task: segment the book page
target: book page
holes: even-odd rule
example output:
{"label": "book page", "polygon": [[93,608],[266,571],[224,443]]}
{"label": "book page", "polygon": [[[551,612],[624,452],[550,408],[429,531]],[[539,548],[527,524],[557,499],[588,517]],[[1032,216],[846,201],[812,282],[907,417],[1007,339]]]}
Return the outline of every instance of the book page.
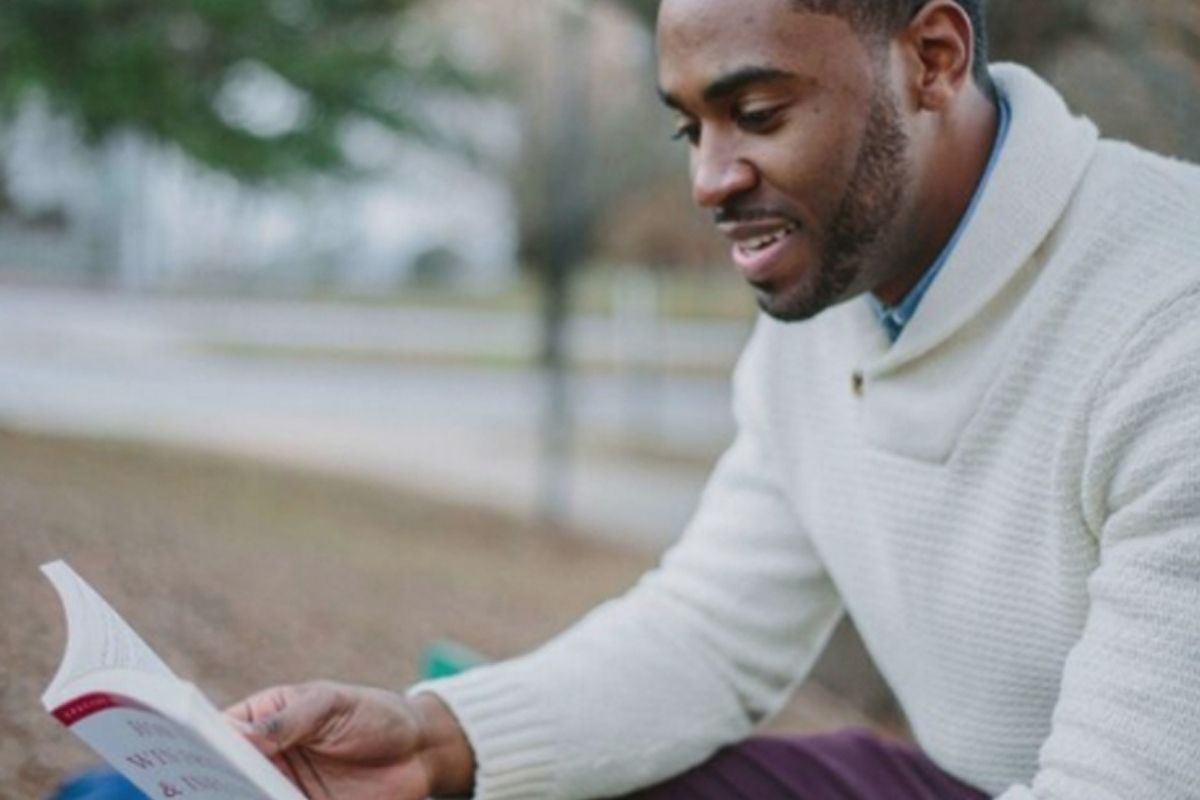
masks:
{"label": "book page", "polygon": [[209,800],[303,800],[303,795],[258,751],[230,726],[221,713],[191,684],[179,680],[108,603],[65,563],[58,561],[41,567],[61,597],[67,617],[67,651],[54,679],[42,697],[46,709],[151,798],[205,797]]}
{"label": "book page", "polygon": [[94,671],[108,669],[122,669],[175,678],[174,674],[112,607],[65,562],[56,561],[40,567],[57,591],[64,607],[67,623],[67,645],[63,660],[43,699],[49,709],[52,704],[46,700],[61,686]]}

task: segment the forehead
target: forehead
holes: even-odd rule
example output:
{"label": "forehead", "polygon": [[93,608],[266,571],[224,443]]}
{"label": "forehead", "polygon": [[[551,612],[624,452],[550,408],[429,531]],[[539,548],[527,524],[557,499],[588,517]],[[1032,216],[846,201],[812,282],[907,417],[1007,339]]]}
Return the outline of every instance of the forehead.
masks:
{"label": "forehead", "polygon": [[793,10],[791,0],[662,0],[658,22],[659,76],[661,88],[670,94],[682,96],[734,71],[750,66],[778,69],[818,83],[870,78],[870,59],[865,46],[848,22],[837,16]]}

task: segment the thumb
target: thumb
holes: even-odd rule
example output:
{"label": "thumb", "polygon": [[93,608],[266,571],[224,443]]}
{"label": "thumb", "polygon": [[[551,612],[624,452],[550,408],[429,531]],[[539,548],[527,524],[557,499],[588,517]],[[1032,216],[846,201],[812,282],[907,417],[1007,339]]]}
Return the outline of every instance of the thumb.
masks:
{"label": "thumb", "polygon": [[[256,721],[248,726],[247,735],[253,740],[269,745],[269,749],[281,751],[297,745],[300,741],[292,741],[297,738],[295,732],[297,727],[287,710],[282,710]],[[290,733],[290,738],[284,736],[285,732]]]}
{"label": "thumb", "polygon": [[295,747],[315,744],[319,742],[329,720],[338,710],[336,693],[322,688],[308,686],[285,689],[275,700],[274,709],[256,718],[243,718],[238,724],[239,730],[259,749],[269,754],[286,751]]}

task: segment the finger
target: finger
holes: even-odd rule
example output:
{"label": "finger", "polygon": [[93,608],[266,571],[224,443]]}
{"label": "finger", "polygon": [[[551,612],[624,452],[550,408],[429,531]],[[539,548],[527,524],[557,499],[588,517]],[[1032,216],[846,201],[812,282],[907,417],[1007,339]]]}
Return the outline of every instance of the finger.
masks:
{"label": "finger", "polygon": [[284,753],[278,757],[278,761],[282,762],[286,768],[286,773],[291,781],[293,782],[305,797],[311,800],[316,797],[309,789],[296,766],[296,762],[292,755]]}
{"label": "finger", "polygon": [[309,744],[318,744],[329,720],[341,710],[340,694],[323,685],[306,685],[301,687],[291,687],[272,696],[275,705],[268,711],[260,716],[260,709],[251,705],[248,720],[252,728],[249,737],[251,741],[270,743],[278,752]]}
{"label": "finger", "polygon": [[283,753],[265,753],[266,758],[277,771],[282,774],[285,779],[294,786],[308,799],[309,796],[300,780],[298,775],[287,755]]}
{"label": "finger", "polygon": [[253,736],[254,731],[254,726],[247,721],[233,717],[227,714],[224,718],[227,723],[238,733],[245,737]]}
{"label": "finger", "polygon": [[278,721],[273,721],[280,711],[288,707],[294,698],[303,691],[303,687],[277,686],[257,693],[225,709],[224,714],[227,721],[245,738],[259,750],[269,756],[275,756],[283,749],[275,736]]}
{"label": "finger", "polygon": [[[261,752],[270,758],[281,771],[288,772],[286,763],[278,757],[279,749],[275,743],[263,735],[257,725],[262,715],[256,712],[255,707],[262,704],[256,701],[255,696],[225,709],[224,714],[226,721],[240,734]],[[270,708],[275,708],[274,704],[270,704]]]}
{"label": "finger", "polygon": [[[314,765],[310,757],[303,749],[295,750],[295,754],[306,769],[308,774],[315,782],[323,794],[319,796],[325,800],[334,800],[333,795],[318,769]],[[305,794],[311,797],[316,797],[316,794],[308,790],[307,784],[303,787]]]}
{"label": "finger", "polygon": [[286,696],[296,688],[288,686],[276,686],[258,692],[226,708],[224,712],[228,719],[244,723],[251,723],[256,718],[260,718],[286,704]]}

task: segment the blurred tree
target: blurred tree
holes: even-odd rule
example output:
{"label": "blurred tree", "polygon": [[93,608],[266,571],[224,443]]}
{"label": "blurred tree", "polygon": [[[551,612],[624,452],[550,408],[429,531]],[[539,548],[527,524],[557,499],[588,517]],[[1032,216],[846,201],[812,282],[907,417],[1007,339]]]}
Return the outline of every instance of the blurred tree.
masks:
{"label": "blurred tree", "polygon": [[84,143],[97,152],[98,211],[84,223],[92,233],[90,275],[98,282],[135,286],[156,268],[136,241],[145,233],[136,210],[142,168],[155,147],[175,147],[199,163],[248,182],[319,172],[350,171],[350,156],[342,145],[351,123],[366,122],[398,134],[434,139],[439,128],[421,113],[432,87],[466,89],[472,83],[423,39],[402,35],[413,0],[5,0],[0,5],[0,125],[12,118],[30,97],[40,99],[56,114],[73,122]]}
{"label": "blurred tree", "polygon": [[567,326],[571,311],[571,284],[586,255],[594,210],[578,165],[589,158],[589,103],[590,85],[586,58],[591,42],[586,9],[566,6],[557,13],[556,62],[562,65],[557,74],[556,113],[543,189],[550,201],[545,219],[544,255],[541,272],[542,304],[542,365],[545,382],[542,469],[539,509],[542,518],[553,526],[566,523],[570,506],[570,470],[574,425],[570,392],[570,358],[567,341]]}
{"label": "blurred tree", "polygon": [[0,5],[0,120],[14,113],[29,94],[38,92],[54,109],[74,120],[88,143],[97,144],[126,129],[179,147],[199,162],[246,179],[263,179],[301,171],[334,169],[346,165],[339,141],[344,121],[360,117],[408,134],[425,131],[420,118],[412,113],[414,88],[434,82],[462,84],[461,75],[436,57],[419,60],[397,45],[397,31],[412,0],[117,0],[5,0]]}
{"label": "blurred tree", "polygon": [[[682,176],[686,167],[686,149],[671,140],[671,118],[657,100],[652,26],[659,0],[609,0],[588,6],[591,44],[575,57],[588,59],[587,154],[568,166],[578,174],[588,221],[584,260],[616,258],[652,266],[696,265],[702,259],[674,257],[679,253],[640,247],[645,236],[633,234],[631,226],[662,243],[668,236],[654,236],[655,228],[670,229],[681,242],[699,229],[701,239],[711,232],[691,206]],[[513,71],[524,76],[517,91],[525,125],[520,159],[513,172],[513,185],[521,210],[521,253],[530,266],[545,263],[550,254],[558,192],[546,192],[547,173],[554,165],[547,155],[557,150],[565,118],[559,111],[564,58],[539,59],[532,53],[520,53],[528,61]],[[546,26],[540,33],[549,41],[557,41],[562,34]],[[666,206],[652,203],[651,194],[660,199],[668,192],[675,192]]]}
{"label": "blurred tree", "polygon": [[645,22],[651,25],[654,23],[659,3],[659,0],[617,0],[623,5]]}

